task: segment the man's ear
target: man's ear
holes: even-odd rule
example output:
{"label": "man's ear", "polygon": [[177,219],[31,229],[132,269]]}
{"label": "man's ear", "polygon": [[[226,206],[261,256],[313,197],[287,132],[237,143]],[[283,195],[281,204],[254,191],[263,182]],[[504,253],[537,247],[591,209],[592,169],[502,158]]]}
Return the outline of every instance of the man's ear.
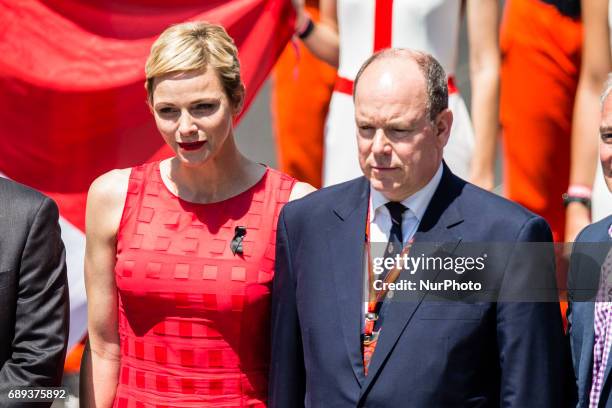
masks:
{"label": "man's ear", "polygon": [[447,108],[441,112],[437,115],[434,121],[434,131],[437,139],[440,144],[440,147],[444,147],[447,143],[450,136],[451,129],[453,121],[453,114],[451,110]]}

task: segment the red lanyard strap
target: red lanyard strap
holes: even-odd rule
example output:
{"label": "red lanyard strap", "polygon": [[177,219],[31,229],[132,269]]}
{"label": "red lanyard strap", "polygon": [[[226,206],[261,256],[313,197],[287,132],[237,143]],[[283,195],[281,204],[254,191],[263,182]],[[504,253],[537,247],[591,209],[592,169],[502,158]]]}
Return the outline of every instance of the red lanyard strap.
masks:
{"label": "red lanyard strap", "polygon": [[[382,289],[378,290],[374,289],[374,282],[375,278],[373,270],[373,263],[371,254],[370,231],[370,210],[368,206],[368,211],[366,219],[365,234],[365,249],[367,253],[368,271],[368,280],[369,284],[368,291],[368,307],[365,319],[365,335],[368,336],[372,335],[374,324],[378,317],[377,308],[387,294],[388,290],[388,284],[396,281],[402,270],[397,263],[387,274],[383,282]],[[414,240],[411,238],[405,247],[404,246],[400,254],[400,259],[408,256]]]}

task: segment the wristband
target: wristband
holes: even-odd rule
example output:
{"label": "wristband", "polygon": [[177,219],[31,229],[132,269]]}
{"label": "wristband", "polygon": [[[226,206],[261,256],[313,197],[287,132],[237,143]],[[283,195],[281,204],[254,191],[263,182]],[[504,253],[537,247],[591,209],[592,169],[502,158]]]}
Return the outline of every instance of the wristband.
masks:
{"label": "wristband", "polygon": [[570,204],[574,202],[576,202],[580,203],[590,210],[591,208],[591,199],[587,197],[578,196],[570,195],[569,193],[565,193],[562,195],[564,207],[565,206],[566,207]]}
{"label": "wristband", "polygon": [[577,184],[573,184],[568,187],[567,194],[568,196],[581,197],[590,199],[592,195],[592,189],[589,187],[585,185]]}
{"label": "wristband", "polygon": [[305,24],[304,24],[296,30],[296,34],[301,40],[305,40],[311,34],[315,27],[315,25],[311,18],[307,14]]}

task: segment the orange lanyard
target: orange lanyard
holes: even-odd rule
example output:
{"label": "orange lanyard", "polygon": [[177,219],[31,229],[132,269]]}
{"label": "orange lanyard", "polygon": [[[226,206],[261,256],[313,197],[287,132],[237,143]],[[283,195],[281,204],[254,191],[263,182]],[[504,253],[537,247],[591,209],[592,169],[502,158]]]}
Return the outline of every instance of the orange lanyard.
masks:
{"label": "orange lanyard", "polygon": [[[368,206],[368,211],[366,219],[365,238],[365,249],[367,253],[368,261],[368,280],[369,284],[368,291],[368,307],[365,319],[364,335],[371,337],[375,322],[378,318],[377,307],[383,300],[387,294],[388,290],[388,283],[394,282],[399,276],[402,269],[396,264],[389,272],[386,276],[383,282],[383,288],[379,290],[374,289],[374,280],[373,263],[371,254],[370,231],[370,221],[369,219],[370,209]],[[408,256],[413,243],[412,237],[407,244],[402,250],[400,254],[400,259]]]}

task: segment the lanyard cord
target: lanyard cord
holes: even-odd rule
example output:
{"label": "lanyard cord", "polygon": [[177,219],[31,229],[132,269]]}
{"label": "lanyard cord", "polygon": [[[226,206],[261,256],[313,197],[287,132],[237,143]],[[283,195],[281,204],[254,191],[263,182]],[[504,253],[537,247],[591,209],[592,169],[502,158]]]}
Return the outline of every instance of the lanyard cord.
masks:
{"label": "lanyard cord", "polygon": [[[402,269],[397,264],[388,272],[383,281],[383,288],[377,291],[374,287],[375,275],[373,271],[373,262],[371,253],[370,230],[370,208],[368,205],[368,210],[366,218],[365,235],[365,249],[367,253],[368,267],[368,280],[369,284],[368,291],[368,309],[366,314],[365,335],[371,337],[374,327],[374,323],[378,318],[377,309],[382,302],[388,291],[388,283],[394,282],[399,276]],[[407,244],[403,248],[399,256],[403,258],[409,255],[414,240],[411,238]]]}

